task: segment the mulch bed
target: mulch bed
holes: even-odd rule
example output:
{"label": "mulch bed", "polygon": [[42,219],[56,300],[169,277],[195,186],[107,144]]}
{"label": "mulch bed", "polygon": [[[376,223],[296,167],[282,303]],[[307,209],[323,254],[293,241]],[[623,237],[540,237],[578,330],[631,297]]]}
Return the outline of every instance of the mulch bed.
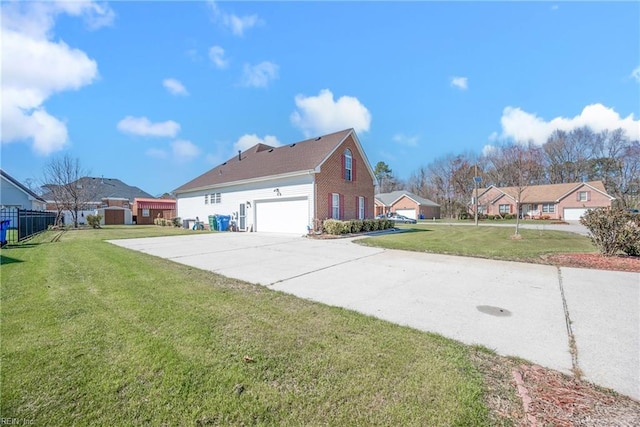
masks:
{"label": "mulch bed", "polygon": [[604,256],[600,254],[588,253],[569,253],[565,254],[559,254],[549,255],[543,259],[550,264],[566,267],[588,268],[593,269],[609,270],[633,272],[640,272],[640,257],[636,257],[624,255],[620,255],[609,257]]}
{"label": "mulch bed", "polygon": [[491,425],[501,426],[508,425],[519,427],[539,427],[556,426],[560,427],[579,426],[591,427],[608,426],[640,426],[640,402],[625,396],[594,385],[578,378],[536,365],[523,363],[511,358],[485,353],[481,351],[472,351],[470,356],[483,374],[486,389],[485,402],[489,408]]}

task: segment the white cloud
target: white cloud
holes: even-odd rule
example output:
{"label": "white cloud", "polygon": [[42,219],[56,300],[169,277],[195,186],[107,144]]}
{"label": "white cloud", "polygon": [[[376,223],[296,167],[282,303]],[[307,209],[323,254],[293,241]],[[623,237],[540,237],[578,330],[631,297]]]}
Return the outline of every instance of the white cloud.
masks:
{"label": "white cloud", "polygon": [[233,146],[235,153],[239,150],[244,151],[252,147],[257,144],[265,144],[273,147],[277,147],[282,145],[275,136],[267,135],[263,138],[258,137],[256,134],[245,134],[236,141]]}
{"label": "white cloud", "polygon": [[634,120],[633,114],[623,118],[614,110],[598,103],[586,106],[580,114],[572,118],[559,117],[546,121],[535,114],[526,112],[516,107],[506,107],[501,118],[502,130],[501,138],[511,138],[517,141],[526,141],[530,140],[539,145],[544,144],[553,131],[557,129],[568,131],[578,127],[588,126],[596,132],[621,128],[625,130],[628,137],[632,139],[640,139],[640,120]]}
{"label": "white cloud", "polygon": [[114,15],[110,7],[88,2],[15,2],[2,4],[1,12],[1,26],[0,30],[2,63],[2,110],[1,115],[2,143],[30,141],[35,152],[44,155],[60,150],[68,143],[68,130],[64,121],[48,113],[44,105],[47,99],[54,94],[70,90],[77,90],[92,83],[98,76],[98,65],[82,51],[71,47],[61,40],[54,40],[53,29],[56,17],[62,13],[84,18],[86,25],[94,29],[112,23]]}
{"label": "white cloud", "polygon": [[121,132],[144,136],[167,137],[175,137],[180,129],[180,125],[174,121],[170,120],[164,122],[154,123],[150,122],[146,117],[136,117],[128,116],[118,122],[117,127]]}
{"label": "white cloud", "polygon": [[279,68],[277,64],[268,61],[264,61],[256,65],[245,64],[243,74],[242,85],[249,87],[266,87],[269,83],[271,81],[278,78],[278,72]]}
{"label": "white cloud", "polygon": [[179,80],[171,78],[163,79],[163,85],[171,94],[176,95],[181,95],[185,96],[189,94],[184,86]]}
{"label": "white cloud", "polygon": [[221,23],[224,26],[230,29],[235,36],[244,36],[245,31],[263,22],[257,15],[238,16],[234,14],[228,13],[220,9],[216,3],[212,1],[209,5],[212,12],[214,21]]}
{"label": "white cloud", "polygon": [[631,72],[630,77],[640,83],[640,66],[638,66]]}
{"label": "white cloud", "polygon": [[222,69],[226,68],[228,65],[228,60],[224,58],[225,50],[221,47],[216,45],[209,48],[209,58],[217,68]]}
{"label": "white cloud", "polygon": [[559,8],[559,6],[557,5],[552,5],[551,8],[551,10],[558,10]]}
{"label": "white cloud", "polygon": [[364,132],[369,130],[371,122],[371,115],[367,108],[355,97],[343,96],[334,102],[333,94],[330,90],[324,89],[316,96],[296,95],[295,100],[297,110],[291,114],[291,120],[294,126],[302,130],[306,137],[338,131],[343,129],[352,128],[357,132]]}
{"label": "white cloud", "polygon": [[452,77],[450,81],[451,86],[456,87],[462,90],[466,90],[468,87],[468,78],[466,77]]}
{"label": "white cloud", "polygon": [[418,147],[419,137],[415,136],[408,136],[401,133],[393,136],[392,139],[397,144],[409,147]]}
{"label": "white cloud", "polygon": [[175,159],[182,161],[187,161],[197,157],[200,155],[200,149],[196,145],[191,142],[187,140],[177,140],[171,143],[172,153]]}

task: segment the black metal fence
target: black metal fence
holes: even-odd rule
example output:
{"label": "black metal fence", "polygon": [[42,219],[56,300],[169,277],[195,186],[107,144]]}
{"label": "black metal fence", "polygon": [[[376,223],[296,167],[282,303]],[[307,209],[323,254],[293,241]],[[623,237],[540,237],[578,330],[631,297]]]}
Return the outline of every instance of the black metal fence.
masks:
{"label": "black metal fence", "polygon": [[16,243],[43,231],[47,230],[49,226],[53,226],[56,221],[56,212],[51,212],[27,210],[13,208],[4,208],[0,210],[0,220],[4,221],[8,219],[9,223],[4,225],[5,230],[3,232],[5,239],[7,243]]}

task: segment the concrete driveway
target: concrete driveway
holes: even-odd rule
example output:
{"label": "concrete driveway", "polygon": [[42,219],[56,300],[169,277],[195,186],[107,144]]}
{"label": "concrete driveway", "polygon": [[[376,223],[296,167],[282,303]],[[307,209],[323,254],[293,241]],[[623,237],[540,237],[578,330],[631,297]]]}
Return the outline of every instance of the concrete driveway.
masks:
{"label": "concrete driveway", "polygon": [[588,380],[640,400],[640,274],[568,268],[391,250],[361,246],[349,239],[317,240],[288,235],[253,233],[213,233],[170,237],[118,240],[111,243],[238,279],[262,285],[307,299],[346,308],[421,330],[433,332],[469,344],[481,344],[503,355],[518,356],[547,367],[567,373],[578,367]]}

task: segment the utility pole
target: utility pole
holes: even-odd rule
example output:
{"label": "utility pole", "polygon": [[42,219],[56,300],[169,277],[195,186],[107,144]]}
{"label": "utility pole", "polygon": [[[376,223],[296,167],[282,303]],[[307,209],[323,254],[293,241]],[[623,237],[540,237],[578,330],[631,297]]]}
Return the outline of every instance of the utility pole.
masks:
{"label": "utility pole", "polygon": [[478,227],[478,209],[479,205],[478,196],[478,185],[481,181],[482,180],[480,176],[478,176],[477,168],[477,164],[475,165],[474,184],[475,191],[474,194],[474,199],[475,205],[474,214],[475,226]]}

